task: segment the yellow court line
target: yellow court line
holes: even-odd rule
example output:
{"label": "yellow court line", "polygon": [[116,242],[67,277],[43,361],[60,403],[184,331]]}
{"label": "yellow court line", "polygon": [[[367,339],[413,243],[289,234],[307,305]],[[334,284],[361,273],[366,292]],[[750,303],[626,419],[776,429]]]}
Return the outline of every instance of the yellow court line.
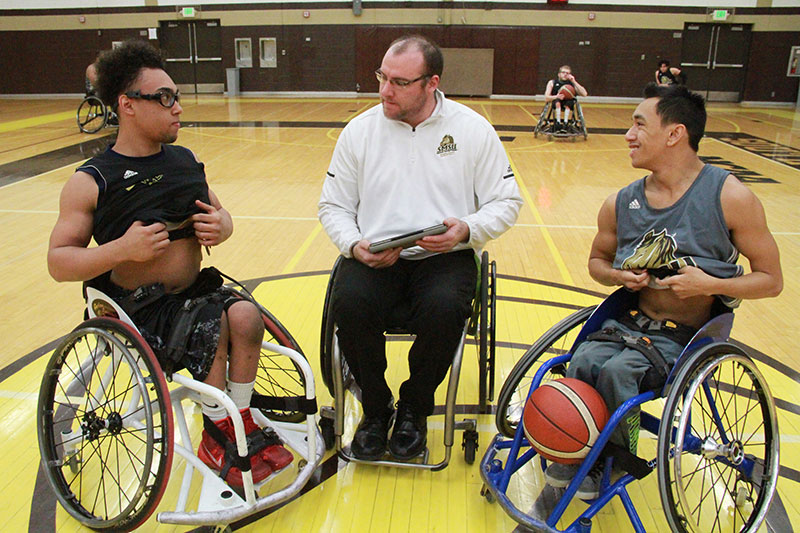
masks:
{"label": "yellow court line", "polygon": [[299,248],[283,270],[281,274],[287,274],[292,273],[300,260],[309,248],[314,240],[320,232],[322,228],[321,224],[318,223],[310,234]]}
{"label": "yellow court line", "polygon": [[75,111],[66,111],[68,112],[63,112],[44,115],[23,119],[0,123],[0,133],[14,131],[31,127],[69,119],[75,117]]}
{"label": "yellow court line", "polygon": [[[349,123],[351,120],[376,104],[372,103],[367,103],[357,110],[352,114],[345,119],[345,122]],[[330,128],[326,133],[326,137],[334,141],[338,141],[338,135],[333,134],[339,128]]]}
{"label": "yellow court line", "polygon": [[544,238],[552,257],[556,264],[564,282],[570,286],[574,286],[574,282],[559,251],[542,218],[530,194],[522,182],[522,178],[509,153],[508,159],[514,173],[518,180],[517,182],[526,203],[531,210]]}
{"label": "yellow court line", "polygon": [[522,111],[528,115],[538,123],[539,119],[539,117],[534,115],[527,110],[524,105],[520,104],[518,104],[518,106]]}

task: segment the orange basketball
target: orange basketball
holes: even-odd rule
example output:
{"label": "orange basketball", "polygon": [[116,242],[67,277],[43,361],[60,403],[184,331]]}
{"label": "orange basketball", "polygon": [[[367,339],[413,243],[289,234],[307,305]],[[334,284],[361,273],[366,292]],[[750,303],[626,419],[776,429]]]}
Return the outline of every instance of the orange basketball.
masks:
{"label": "orange basketball", "polygon": [[575,99],[576,93],[576,89],[571,85],[568,84],[563,86],[559,89],[558,94],[563,94],[565,100]]}
{"label": "orange basketball", "polygon": [[558,463],[573,464],[580,463],[589,452],[609,418],[607,407],[602,397],[591,385],[577,379],[564,378],[544,383],[534,390],[527,401],[523,413],[523,425],[526,437],[536,451],[544,458]]}

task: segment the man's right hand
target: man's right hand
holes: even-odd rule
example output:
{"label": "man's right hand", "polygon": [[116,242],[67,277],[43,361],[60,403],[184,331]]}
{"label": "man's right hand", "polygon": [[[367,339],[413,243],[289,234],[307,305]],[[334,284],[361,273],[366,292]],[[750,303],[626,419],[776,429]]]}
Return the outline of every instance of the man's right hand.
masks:
{"label": "man's right hand", "polygon": [[402,248],[400,247],[387,249],[375,254],[369,252],[370,241],[366,240],[361,240],[352,248],[352,255],[354,259],[372,268],[384,268],[394,265],[399,258]]}
{"label": "man's right hand", "polygon": [[650,280],[650,276],[646,269],[635,269],[631,270],[617,270],[619,283],[628,289],[634,291],[638,291],[648,286]]}
{"label": "man's right hand", "polygon": [[169,236],[165,224],[158,222],[146,225],[141,221],[135,221],[128,229],[121,238],[122,243],[122,247],[127,253],[129,261],[144,262],[149,261],[164,252],[169,244]]}

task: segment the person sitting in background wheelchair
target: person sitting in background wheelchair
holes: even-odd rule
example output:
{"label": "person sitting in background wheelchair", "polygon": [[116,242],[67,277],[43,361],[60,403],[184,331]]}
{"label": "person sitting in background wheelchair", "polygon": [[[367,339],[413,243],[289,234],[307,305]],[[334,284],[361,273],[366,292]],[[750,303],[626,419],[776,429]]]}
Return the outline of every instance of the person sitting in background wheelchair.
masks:
{"label": "person sitting in background wheelchair", "polygon": [[[130,41],[101,55],[96,64],[97,76],[94,86],[107,107],[118,110],[120,125],[116,143],[78,168],[61,192],[59,215],[51,234],[47,259],[50,273],[56,281],[89,281],[118,302],[135,323],[168,375],[184,367],[197,379],[227,392],[242,414],[248,441],[261,443],[249,450],[254,483],[287,466],[293,458],[272,433],[262,432],[253,420],[249,408],[257,370],[264,327],[259,310],[250,302],[236,298],[221,289],[222,277],[213,269],[201,269],[202,249],[223,243],[233,232],[232,218],[208,186],[203,166],[189,149],[174,145],[180,125],[180,96],[157,51],[144,41]],[[198,456],[232,485],[242,485],[241,469],[233,465],[225,445],[235,440],[232,422],[223,406],[202,401],[202,410],[206,421]],[[93,237],[98,246],[88,247]]]}
{"label": "person sitting in background wheelchair", "polygon": [[[562,132],[567,131],[571,111],[574,111],[575,99],[569,99],[564,97],[563,93],[559,92],[563,86],[570,85],[574,88],[577,95],[585,97],[589,94],[584,87],[578,83],[571,71],[570,65],[563,65],[559,69],[556,79],[549,80],[545,90],[545,101],[551,103],[555,108],[556,121],[555,124],[555,132]],[[564,118],[562,122],[562,109],[563,107]]]}
{"label": "person sitting in background wheelchair", "polygon": [[[395,412],[392,393],[385,379],[386,361],[384,336],[394,309],[403,302],[410,303],[413,315],[408,326],[416,338],[409,352],[409,379],[401,385],[389,450],[396,459],[407,460],[419,455],[426,447],[427,417],[433,413],[435,390],[447,375],[468,317],[477,277],[475,251],[513,226],[522,203],[512,170],[496,132],[487,121],[469,108],[447,99],[437,88],[444,65],[440,48],[423,36],[403,36],[391,44],[377,73],[382,103],[352,120],[339,136],[319,201],[319,219],[344,258],[333,284],[332,308],[342,352],[362,393],[363,417],[354,436],[350,450],[357,459],[378,460],[386,453],[388,432]],[[372,253],[369,243],[441,222],[448,227],[444,233],[423,238],[407,250],[397,247]]]}
{"label": "person sitting in background wheelchair", "polygon": [[[592,335],[574,351],[566,375],[595,385],[611,412],[640,392],[662,387],[672,365],[695,331],[710,319],[716,298],[732,309],[743,299],[774,297],[781,292],[783,283],[778,248],[767,226],[764,210],[758,198],[728,171],[703,163],[697,154],[706,123],[704,98],[680,85],[656,86],[653,82],[645,88],[644,99],[633,113],[633,125],[626,134],[633,168],[649,169],[652,173],[605,199],[598,216],[598,230],[592,245],[588,265],[591,278],[607,286],[623,286],[638,293],[638,307],[602,323],[602,330]],[[638,440],[639,410],[623,419],[611,437],[611,442],[635,454]],[[549,485],[566,488],[580,466],[551,463],[545,475]],[[597,498],[603,463],[599,461],[582,483],[576,495],[583,499]],[[737,262],[740,251],[749,259],[751,272],[746,274]]]}

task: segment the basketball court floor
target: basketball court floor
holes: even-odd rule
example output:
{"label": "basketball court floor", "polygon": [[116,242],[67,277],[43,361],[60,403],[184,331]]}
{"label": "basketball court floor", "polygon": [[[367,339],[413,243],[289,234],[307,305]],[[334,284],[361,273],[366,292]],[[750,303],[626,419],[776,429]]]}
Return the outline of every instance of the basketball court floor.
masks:
{"label": "basketball court floor", "polygon": [[[234,219],[235,234],[205,261],[256,288],[256,297],[288,327],[319,376],[319,341],[323,299],[329,271],[338,254],[316,219],[316,204],[335,141],[345,123],[378,101],[373,97],[323,99],[185,97],[179,144],[190,147],[205,164],[210,184]],[[113,127],[92,135],[79,133],[74,120],[79,99],[0,99],[0,225],[3,229],[0,298],[0,489],[4,531],[67,532],[84,530],[58,506],[39,469],[36,424],[37,393],[46,362],[57,341],[81,322],[83,309],[79,284],[53,282],[46,269],[48,235],[56,219],[60,189],[77,166],[113,139]],[[585,266],[599,208],[605,197],[644,173],[631,168],[623,132],[629,127],[633,104],[584,104],[589,139],[572,142],[534,138],[533,129],[543,104],[535,100],[461,99],[496,126],[509,156],[525,202],[516,226],[486,248],[497,263],[497,390],[524,350],[555,322],[579,307],[597,303],[611,291],[590,279]],[[745,302],[737,312],[732,338],[750,347],[776,398],[781,444],[781,467],[777,495],[763,531],[788,532],[800,527],[800,360],[796,347],[800,326],[795,306],[800,299],[800,118],[795,110],[713,105],[700,154],[706,161],[729,168],[760,197],[781,252],[785,288],[778,298]],[[458,436],[450,466],[436,473],[345,464],[328,451],[319,470],[303,494],[287,504],[233,526],[241,531],[373,531],[511,532],[517,525],[497,506],[482,498],[478,464],[466,465]],[[493,415],[478,415],[476,346],[467,345],[457,403],[460,411],[478,417],[480,459],[495,431]],[[648,532],[668,531],[654,475],[632,485],[632,496]],[[632,530],[617,500],[594,519],[594,532],[616,532]],[[405,373],[404,343],[392,343],[391,382],[401,383]],[[442,453],[442,419],[432,418],[429,437],[433,454]],[[152,516],[142,531],[186,531],[192,528],[161,525]],[[175,475],[161,504],[164,510],[175,502],[179,475]],[[330,395],[317,377],[318,404],[331,405]],[[652,450],[654,437],[642,434],[642,449]],[[199,414],[192,415],[193,431],[200,432]],[[516,490],[534,494],[535,487],[520,485]],[[442,389],[436,403],[445,402]],[[354,412],[347,424],[358,422]]]}

